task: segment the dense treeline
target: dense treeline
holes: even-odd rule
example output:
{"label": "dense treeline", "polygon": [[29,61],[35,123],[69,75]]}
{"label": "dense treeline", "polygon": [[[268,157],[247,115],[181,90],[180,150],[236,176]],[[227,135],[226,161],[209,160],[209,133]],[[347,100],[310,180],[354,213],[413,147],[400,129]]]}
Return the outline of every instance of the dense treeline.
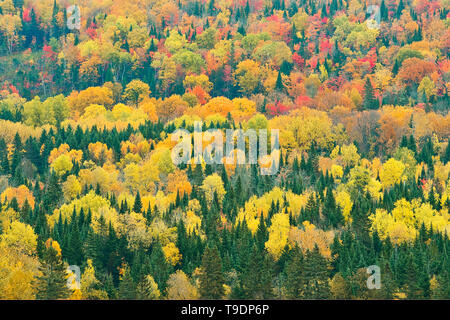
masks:
{"label": "dense treeline", "polygon": [[[0,299],[351,299],[450,299],[449,233],[450,229],[450,152],[448,2],[444,1],[305,1],[98,1],[81,9],[81,30],[67,28],[69,2],[51,0],[29,1],[0,0],[0,61],[2,88],[0,92]],[[260,175],[263,162],[251,165],[190,163],[177,166],[172,162],[172,133],[181,127],[193,133],[195,121],[202,121],[202,131],[235,129],[280,130],[279,169],[275,175]],[[381,268],[381,289],[368,289],[366,268],[374,264]],[[378,4],[381,24],[371,29],[366,23],[368,6]],[[81,267],[80,284],[66,270],[69,265]],[[211,144],[211,137],[203,133],[202,142]]]}
{"label": "dense treeline", "polygon": [[[144,207],[138,191],[130,203],[118,200],[113,193],[102,192],[101,184],[86,186],[77,197],[81,198],[93,192],[109,201],[111,207],[121,215],[140,212],[149,226],[157,219],[162,219],[166,225],[176,227],[176,264],[172,265],[167,259],[160,243],[154,240],[150,246],[141,246],[131,249],[126,234],[120,234],[100,216],[96,230],[92,227],[92,211],[74,207],[68,219],[63,219],[61,214],[51,228],[45,216],[62,203],[64,196],[62,184],[70,175],[79,175],[80,167],[75,161],[72,168],[61,176],[49,171],[46,150],[52,150],[65,143],[81,148],[88,155],[87,144],[103,140],[112,150],[136,131],[130,127],[123,131],[98,131],[95,127],[85,132],[81,128],[44,132],[38,141],[29,138],[23,145],[18,134],[14,142],[15,150],[11,161],[2,160],[2,174],[9,176],[11,185],[25,185],[32,191],[33,209],[27,200],[13,198],[1,207],[4,214],[11,209],[18,213],[17,220],[33,227],[37,235],[37,254],[42,265],[62,263],[56,257],[46,258],[49,239],[57,243],[63,260],[72,265],[95,268],[95,283],[83,289],[83,298],[150,298],[156,289],[149,284],[147,276],[151,274],[161,293],[167,289],[183,291],[189,282],[178,279],[168,283],[169,276],[179,269],[193,278],[198,277],[200,291],[205,298],[224,297],[223,284],[227,284],[229,298],[392,298],[404,294],[409,298],[448,298],[448,236],[421,224],[416,238],[410,243],[392,243],[389,237],[383,240],[376,231],[370,232],[369,215],[379,208],[391,211],[397,201],[419,199],[436,210],[448,211],[450,200],[439,201],[442,197],[431,192],[426,198],[419,182],[429,177],[433,169],[423,170],[419,180],[413,179],[393,185],[377,202],[368,192],[356,189],[350,216],[353,222],[347,224],[332,192],[338,185],[332,175],[314,169],[313,163],[320,153],[313,148],[302,161],[281,161],[281,170],[287,177],[263,177],[258,175],[255,166],[236,168],[235,174],[229,175],[222,165],[207,165],[203,171],[200,166],[187,168],[189,180],[194,187],[191,194],[178,195],[165,212],[158,212],[158,207]],[[331,259],[324,259],[317,245],[305,253],[298,246],[286,245],[277,260],[266,250],[273,218],[278,212],[288,217],[288,226],[297,227],[308,221],[323,230],[336,230],[334,238],[328,243]],[[221,214],[229,222],[235,221],[240,208],[254,195],[259,196],[271,191],[274,185],[297,194],[314,189],[298,216],[293,216],[288,202],[272,201],[266,216],[261,215],[256,232],[252,233],[246,222],[221,225]],[[211,207],[198,186],[204,185],[205,176],[218,174],[224,182],[224,197],[220,203],[216,192]],[[189,233],[183,220],[178,217],[180,211],[188,211],[194,200],[199,207],[200,229],[198,233]],[[381,265],[383,290],[368,290],[365,284],[367,277],[365,268],[373,264]],[[149,123],[138,128],[139,132],[150,132],[149,138],[157,136],[163,127]],[[50,277],[60,277],[61,284],[65,285],[64,267],[59,272],[53,271],[43,272],[43,286]],[[312,233],[304,240],[323,245],[322,241]],[[41,298],[51,298],[56,289],[48,288]],[[205,268],[207,279],[203,280],[198,274],[199,267]],[[199,296],[194,286],[185,298]],[[417,158],[429,156],[424,145],[424,151],[415,153]],[[27,161],[35,165],[35,170],[26,169]],[[6,154],[5,143],[1,140],[2,154]],[[43,152],[36,152],[42,143]],[[65,297],[62,292],[56,297]],[[89,155],[82,160],[92,159]]]}

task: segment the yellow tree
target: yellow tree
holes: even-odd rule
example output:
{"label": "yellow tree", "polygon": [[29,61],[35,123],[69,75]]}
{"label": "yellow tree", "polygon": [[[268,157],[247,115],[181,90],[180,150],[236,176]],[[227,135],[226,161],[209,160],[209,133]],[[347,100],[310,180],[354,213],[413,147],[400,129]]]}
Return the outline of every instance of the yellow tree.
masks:
{"label": "yellow tree", "polygon": [[211,175],[207,177],[206,177],[201,188],[209,205],[211,205],[214,199],[214,196],[216,193],[219,201],[219,205],[221,203],[226,193],[221,177],[217,174],[215,173]]}
{"label": "yellow tree", "polygon": [[199,75],[188,75],[184,78],[183,84],[186,90],[189,89],[191,90],[198,86],[202,88],[206,93],[210,93],[211,89],[212,91],[213,85],[211,81],[210,83],[208,76],[203,74]]}
{"label": "yellow tree", "polygon": [[235,79],[239,86],[241,91],[248,94],[254,93],[256,88],[260,82],[261,78],[261,68],[258,62],[251,60],[245,60],[240,62],[237,67],[235,73]]}
{"label": "yellow tree", "polygon": [[96,278],[95,274],[95,270],[92,263],[92,259],[87,259],[87,266],[84,272],[81,277],[81,291],[83,299],[92,300],[104,300],[108,299],[107,292],[103,290],[97,289],[101,282]]}
{"label": "yellow tree", "polygon": [[382,168],[380,170],[380,180],[382,184],[383,188],[387,188],[391,186],[404,180],[405,178],[404,172],[405,170],[405,165],[400,161],[390,158],[387,162],[383,164]]}
{"label": "yellow tree", "polygon": [[85,90],[79,92],[73,91],[67,98],[68,104],[71,110],[72,114],[78,116],[83,114],[86,107],[93,104],[101,105],[107,107],[111,106],[113,103],[113,93],[111,89],[107,87],[90,87]]}
{"label": "yellow tree", "polygon": [[173,242],[171,242],[162,248],[162,249],[165,256],[167,262],[173,266],[177,265],[180,261],[182,257],[179,251],[179,250]]}
{"label": "yellow tree", "polygon": [[27,255],[32,255],[35,251],[37,243],[37,237],[33,230],[31,226],[25,224],[18,221],[13,221],[0,237],[0,241],[2,245],[7,245],[7,246]]}
{"label": "yellow tree", "polygon": [[35,97],[34,99],[30,101],[25,103],[23,107],[23,115],[25,119],[25,124],[32,126],[41,126],[45,124],[54,124],[54,118],[52,109],[47,109],[41,101],[39,97]]}
{"label": "yellow tree", "polygon": [[289,215],[284,213],[278,213],[273,216],[271,220],[271,225],[268,230],[269,232],[269,240],[264,244],[269,253],[273,256],[275,260],[278,260],[281,255],[282,251],[288,243],[289,231],[290,230]]}
{"label": "yellow tree", "polygon": [[67,154],[63,154],[57,158],[52,162],[51,167],[55,172],[58,176],[61,176],[72,169],[73,165],[73,164],[70,158]]}
{"label": "yellow tree", "polygon": [[36,290],[33,284],[39,274],[39,262],[37,258],[32,256],[26,255],[4,245],[0,245],[0,299],[5,300],[26,300],[35,299]]}
{"label": "yellow tree", "polygon": [[150,90],[149,85],[139,80],[134,80],[127,84],[127,85],[124,92],[123,97],[125,99],[131,103],[133,105],[137,107],[139,103],[149,96],[150,92]]}
{"label": "yellow tree", "polygon": [[3,34],[6,39],[6,42],[9,54],[13,52],[14,45],[19,39],[19,34],[18,36],[19,31],[22,27],[22,23],[21,19],[18,15],[6,14],[0,14],[0,30]]}
{"label": "yellow tree", "polygon": [[195,300],[199,298],[199,294],[197,289],[191,282],[187,276],[182,270],[178,270],[178,271],[171,275],[170,276],[167,282],[167,295],[168,299],[173,300]]}
{"label": "yellow tree", "polygon": [[289,238],[292,242],[296,242],[301,249],[306,253],[306,251],[312,251],[316,245],[317,245],[322,256],[329,258],[331,257],[331,251],[329,247],[333,240],[335,234],[331,231],[324,231],[316,228],[316,226],[308,221],[304,221],[303,224],[303,230],[298,228],[291,228]]}
{"label": "yellow tree", "polygon": [[62,187],[65,199],[69,201],[75,198],[79,195],[81,194],[82,188],[80,181],[78,180],[76,176],[72,175],[70,175],[65,182],[64,182]]}
{"label": "yellow tree", "polygon": [[18,221],[13,221],[0,237],[0,299],[7,299],[11,300],[24,299],[35,299],[35,289],[34,282],[39,274],[39,262],[36,256],[36,252],[37,236],[31,227]]}
{"label": "yellow tree", "polygon": [[88,149],[92,159],[97,163],[101,165],[102,165],[106,162],[113,162],[114,158],[114,155],[112,150],[108,148],[106,144],[99,142],[95,142],[97,143],[91,143],[88,145]]}

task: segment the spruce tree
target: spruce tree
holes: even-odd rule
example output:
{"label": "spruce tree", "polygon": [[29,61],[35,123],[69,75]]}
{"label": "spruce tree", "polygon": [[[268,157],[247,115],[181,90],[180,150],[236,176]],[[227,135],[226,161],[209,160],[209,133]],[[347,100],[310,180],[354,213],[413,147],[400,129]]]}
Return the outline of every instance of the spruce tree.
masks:
{"label": "spruce tree", "polygon": [[448,263],[444,264],[444,268],[442,272],[436,277],[437,284],[437,288],[434,290],[432,298],[437,299],[450,299],[450,273],[449,268]]}
{"label": "spruce tree", "polygon": [[364,109],[368,109],[369,110],[374,109],[378,109],[378,102],[374,94],[374,90],[371,82],[369,78],[367,76],[366,81],[364,88],[364,99],[363,103]]}
{"label": "spruce tree", "polygon": [[303,255],[299,247],[297,245],[291,250],[290,257],[285,266],[287,299],[301,299],[303,296],[304,279],[303,274]]}
{"label": "spruce tree", "polygon": [[303,277],[304,281],[303,286],[303,299],[326,299],[330,297],[330,290],[328,280],[329,280],[328,275],[328,263],[326,259],[321,255],[319,249],[316,244],[313,250],[307,252],[304,260]]}
{"label": "spruce tree", "polygon": [[277,77],[276,84],[275,86],[276,90],[280,91],[280,92],[284,90],[284,86],[282,80],[281,71],[279,71]]}
{"label": "spruce tree", "polygon": [[133,212],[137,213],[141,213],[142,209],[142,203],[139,191],[138,190],[134,201]]}
{"label": "spruce tree", "polygon": [[158,286],[161,290],[165,290],[167,281],[172,271],[172,266],[167,263],[165,256],[160,243],[158,242],[154,246],[150,258],[150,267],[151,271],[150,273],[156,282]]}
{"label": "spruce tree", "polygon": [[81,265],[84,259],[83,256],[83,248],[81,240],[81,237],[78,224],[77,221],[72,221],[72,229],[69,236],[67,255],[69,263],[72,264],[77,265]]}
{"label": "spruce tree", "polygon": [[344,221],[344,218],[340,209],[337,205],[331,188],[327,188],[327,190],[324,203],[324,214],[327,219],[326,223],[329,223],[332,227],[336,227]]}
{"label": "spruce tree", "polygon": [[383,21],[387,21],[388,19],[388,15],[389,13],[384,0],[382,0],[380,6],[380,19]]}
{"label": "spruce tree", "polygon": [[255,246],[254,246],[247,265],[243,273],[241,282],[245,298],[250,299],[269,299],[273,297],[272,289],[273,267],[273,263],[271,258],[268,253],[264,251],[262,252]]}
{"label": "spruce tree", "polygon": [[398,7],[397,8],[396,15],[397,19],[400,18],[401,15],[403,10],[405,9],[404,5],[403,0],[400,0],[399,3]]}
{"label": "spruce tree", "polygon": [[418,299],[422,297],[423,295],[422,291],[420,287],[418,279],[419,277],[419,272],[418,270],[419,266],[415,263],[414,259],[411,254],[408,258],[406,262],[406,268],[405,273],[406,279],[406,294],[408,299]]}
{"label": "spruce tree", "polygon": [[43,203],[46,208],[51,209],[58,205],[59,201],[63,198],[63,193],[62,188],[57,175],[53,170],[50,175],[43,199]]}
{"label": "spruce tree", "polygon": [[42,274],[37,278],[37,285],[38,291],[36,295],[37,299],[49,300],[64,299],[69,296],[70,292],[67,286],[67,278],[66,268],[62,260],[62,256],[54,247],[50,245],[51,241],[47,241],[47,246],[43,248],[42,258],[40,270]]}
{"label": "spruce tree", "polygon": [[261,214],[259,223],[258,228],[255,235],[256,245],[260,252],[264,251],[265,245],[265,244],[268,240],[269,236],[269,232],[268,231],[265,223],[263,214]]}
{"label": "spruce tree", "polygon": [[133,280],[131,276],[130,268],[128,266],[124,266],[122,269],[122,277],[120,281],[118,293],[119,299],[129,300],[134,299],[136,299],[137,294],[136,289],[136,285]]}
{"label": "spruce tree", "polygon": [[222,260],[219,254],[219,252],[216,246],[211,247],[209,245],[205,250],[203,255],[202,262],[202,272],[200,276],[200,294],[202,299],[219,299],[223,298],[224,293],[224,286],[225,280],[222,269]]}

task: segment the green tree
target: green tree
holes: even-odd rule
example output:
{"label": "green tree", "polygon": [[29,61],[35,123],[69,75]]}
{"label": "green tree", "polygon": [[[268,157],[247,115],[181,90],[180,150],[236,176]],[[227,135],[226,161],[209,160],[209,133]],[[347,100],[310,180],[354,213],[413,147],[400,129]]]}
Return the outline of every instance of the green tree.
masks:
{"label": "green tree", "polygon": [[303,296],[303,288],[304,284],[303,271],[303,262],[304,258],[302,253],[299,247],[295,246],[291,251],[289,259],[285,265],[286,281],[286,291],[288,299],[301,299]]}
{"label": "green tree", "polygon": [[269,254],[265,251],[261,252],[256,246],[254,246],[247,265],[243,273],[242,282],[243,291],[246,298],[251,299],[269,299],[273,297],[272,289],[273,271],[273,262]]}
{"label": "green tree", "polygon": [[219,252],[216,246],[208,246],[205,250],[203,255],[202,262],[202,272],[200,276],[200,294],[202,299],[221,299],[224,294],[224,285],[225,281],[224,276],[222,269],[222,260],[219,254]]}
{"label": "green tree", "polygon": [[141,213],[142,209],[142,203],[139,191],[138,190],[134,201],[133,210],[133,212],[140,213]]}
{"label": "green tree", "polygon": [[129,300],[132,299],[136,299],[136,286],[131,275],[130,268],[126,264],[122,269],[122,277],[120,281],[118,295],[119,293],[119,299]]}
{"label": "green tree", "polygon": [[366,81],[366,82],[364,86],[364,99],[363,103],[364,109],[378,109],[379,105],[378,101],[374,94],[374,90],[371,82],[369,78],[367,76]]}
{"label": "green tree", "polygon": [[303,298],[308,299],[326,299],[330,297],[330,293],[328,273],[329,273],[327,260],[320,254],[319,249],[316,244],[313,250],[307,252],[304,260],[303,277]]}
{"label": "green tree", "polygon": [[42,260],[42,264],[40,268],[42,275],[37,278],[37,286],[38,290],[37,295],[37,299],[49,300],[64,299],[69,296],[70,292],[67,286],[67,272],[61,255],[52,245],[44,248]]}

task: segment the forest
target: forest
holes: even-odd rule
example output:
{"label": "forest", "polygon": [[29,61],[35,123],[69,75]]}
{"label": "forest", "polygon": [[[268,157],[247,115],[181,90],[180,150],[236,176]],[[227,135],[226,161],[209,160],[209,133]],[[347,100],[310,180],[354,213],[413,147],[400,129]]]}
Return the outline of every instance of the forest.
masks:
{"label": "forest", "polygon": [[[0,300],[99,300],[124,299],[167,300],[228,299],[450,299],[450,0],[0,0]],[[207,129],[279,130],[279,169],[275,175],[261,175],[260,164],[173,163],[173,133],[180,128],[192,133],[198,121]],[[382,282],[377,289],[368,287],[368,266],[378,266]],[[201,138],[207,145],[211,139],[204,133]]]}

